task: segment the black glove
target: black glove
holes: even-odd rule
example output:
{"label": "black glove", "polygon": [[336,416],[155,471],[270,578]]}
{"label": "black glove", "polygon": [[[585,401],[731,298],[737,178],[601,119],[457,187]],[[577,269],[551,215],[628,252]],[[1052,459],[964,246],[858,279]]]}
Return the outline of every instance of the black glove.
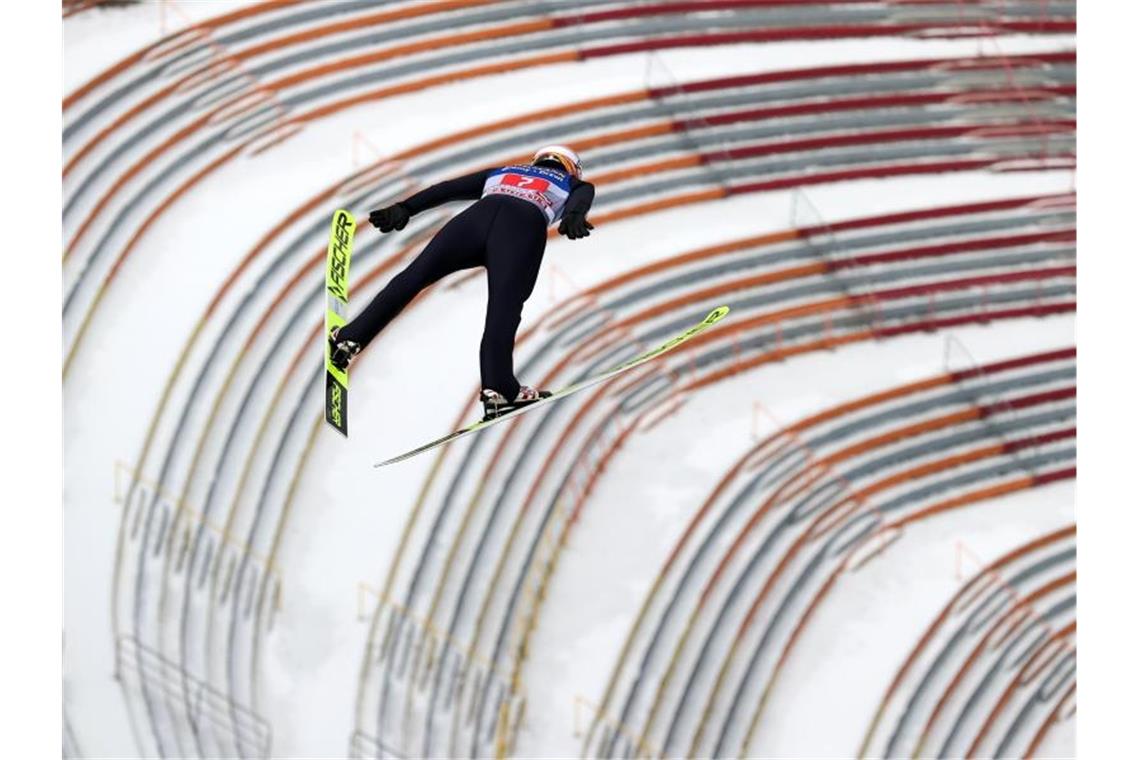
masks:
{"label": "black glove", "polygon": [[565,215],[557,231],[572,240],[589,236],[589,230],[593,230],[593,225],[587,220],[584,212],[576,211]]}
{"label": "black glove", "polygon": [[388,207],[370,212],[369,219],[370,223],[384,233],[390,232],[394,230],[402,230],[407,224],[411,215],[401,202]]}

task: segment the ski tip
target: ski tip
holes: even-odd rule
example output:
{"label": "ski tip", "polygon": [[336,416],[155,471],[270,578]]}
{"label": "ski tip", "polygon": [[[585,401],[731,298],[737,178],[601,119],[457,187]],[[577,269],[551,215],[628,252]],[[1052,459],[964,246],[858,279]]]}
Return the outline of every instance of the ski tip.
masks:
{"label": "ski tip", "polygon": [[710,325],[720,321],[730,312],[730,307],[726,305],[716,308],[707,315],[703,322]]}

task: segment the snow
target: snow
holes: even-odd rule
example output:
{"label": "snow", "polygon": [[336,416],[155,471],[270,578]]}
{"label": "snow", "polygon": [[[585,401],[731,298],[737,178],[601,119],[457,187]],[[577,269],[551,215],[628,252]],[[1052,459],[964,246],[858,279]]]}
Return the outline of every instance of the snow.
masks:
{"label": "snow", "polygon": [[[849,574],[820,607],[771,694],[772,704],[779,706],[778,720],[769,715],[753,746],[781,757],[851,756],[857,749],[892,678],[930,622],[963,584],[1000,556],[1034,538],[1068,526],[1073,522],[1074,483],[1070,480],[1041,489],[1016,493],[982,505],[907,526],[904,536],[856,572]],[[829,731],[815,730],[826,718]],[[841,722],[828,719],[839,714],[847,718]]]}
{"label": "snow", "polygon": [[[974,53],[974,41],[873,40],[738,46],[717,50],[676,50],[523,71],[409,95],[321,120],[270,151],[233,161],[173,206],[144,238],[113,286],[70,370],[65,389],[65,664],[68,719],[81,747],[92,756],[130,756],[137,751],[122,693],[114,680],[109,591],[120,517],[117,486],[128,480],[167,376],[204,309],[240,257],[290,209],[370,161],[467,126],[568,101],[655,84],[764,69]],[[343,756],[353,727],[357,681],[371,614],[406,520],[432,460],[426,456],[377,472],[371,463],[448,429],[474,388],[485,285],[478,278],[438,289],[390,328],[380,350],[363,357],[353,377],[353,445],[322,428],[300,484],[281,550],[282,607],[263,646],[261,713],[272,725],[275,757]],[[941,370],[944,335],[917,335],[766,366],[699,394],[655,427],[636,436],[611,463],[571,537],[549,590],[524,674],[528,715],[515,751],[524,757],[577,754],[589,704],[597,700],[634,613],[688,517],[726,468],[760,434],[839,401]],[[848,753],[866,721],[867,704],[849,700],[881,693],[881,682],[938,600],[957,588],[947,569],[947,547],[960,536],[983,561],[1025,536],[1071,517],[1072,486],[1059,484],[1002,500],[1001,510],[965,510],[914,529],[859,573],[818,612],[774,697],[773,717],[758,746],[773,753]],[[784,191],[671,210],[669,236],[647,235],[660,215],[605,225],[587,243],[553,240],[522,329],[573,292],[655,259],[729,239],[787,228],[813,211],[793,211],[793,194]],[[827,221],[923,206],[1071,189],[1071,172],[1028,174],[967,174],[852,183],[810,189],[810,202]],[[190,22],[246,5],[237,0],[184,0],[83,13],[65,22],[65,94],[140,47]],[[1072,344],[1072,318],[1060,317],[954,331],[976,360]],[[861,607],[864,621],[883,621],[897,636],[847,638],[838,650],[833,635]],[[1013,38],[1001,42],[1007,53],[1057,49],[1057,40]],[[1073,744],[1067,723],[1057,727],[1044,748],[1064,753]],[[816,732],[820,714],[830,715],[834,732]],[[866,687],[847,692],[835,686],[856,677]],[[804,653],[831,651],[827,668]],[[807,732],[817,744],[796,743]]]}
{"label": "snow", "polygon": [[248,5],[247,0],[145,0],[135,5],[107,8],[92,8],[67,19],[64,25],[64,40],[65,58],[63,91],[68,94],[138,49],[148,46],[188,28],[194,24]]}
{"label": "snow", "polygon": [[[630,624],[651,582],[693,514],[729,467],[758,441],[787,424],[840,403],[943,371],[945,335],[922,334],[800,357],[743,374],[718,385],[717,392],[697,394],[675,414],[631,441],[614,456],[573,533],[548,593],[549,599],[534,637],[526,679],[529,721],[516,746],[519,756],[550,756],[581,744],[574,731],[593,715],[582,705],[597,705]],[[872,710],[898,665],[898,648],[910,646],[962,581],[954,576],[956,542],[962,541],[983,564],[1020,544],[1073,521],[1073,484],[1059,483],[909,527],[902,538],[852,576],[817,614],[771,699],[773,707],[755,749],[774,757],[848,757],[857,750]],[[1015,353],[1031,353],[1072,346],[1073,318],[1063,317],[1044,320],[1018,320],[994,329],[975,326],[952,331],[979,364]],[[785,722],[785,705],[810,676],[811,695],[825,700],[813,709],[811,701],[797,696]],[[857,620],[864,633],[891,630],[891,636],[850,636],[846,621]],[[814,659],[812,652],[829,651],[826,663]],[[817,731],[823,715],[830,730]],[[857,682],[860,688],[835,688]]]}

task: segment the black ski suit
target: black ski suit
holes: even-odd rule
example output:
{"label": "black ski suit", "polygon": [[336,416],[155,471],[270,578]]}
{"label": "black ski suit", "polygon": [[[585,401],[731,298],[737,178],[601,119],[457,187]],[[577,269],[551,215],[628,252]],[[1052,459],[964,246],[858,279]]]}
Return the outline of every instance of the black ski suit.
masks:
{"label": "black ski suit", "polygon": [[[364,347],[424,289],[452,272],[482,266],[487,270],[488,297],[484,330],[480,350],[481,387],[497,391],[511,401],[517,396],[520,386],[513,369],[513,349],[524,303],[532,293],[544,252],[547,236],[547,218],[537,206],[528,201],[504,195],[481,197],[487,177],[496,169],[489,169],[435,184],[399,203],[412,215],[451,201],[470,200],[477,201],[446,223],[424,249],[404,270],[394,277],[356,318],[341,328],[338,339],[355,341]],[[587,212],[594,198],[593,185],[571,177],[571,190],[561,216]]]}

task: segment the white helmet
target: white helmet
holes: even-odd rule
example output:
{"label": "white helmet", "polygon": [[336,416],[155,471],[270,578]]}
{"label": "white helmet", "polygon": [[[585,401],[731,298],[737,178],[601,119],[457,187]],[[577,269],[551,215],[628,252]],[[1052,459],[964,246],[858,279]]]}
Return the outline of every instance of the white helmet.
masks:
{"label": "white helmet", "polygon": [[543,159],[553,159],[558,161],[568,172],[577,178],[581,178],[582,172],[582,166],[578,154],[571,148],[561,145],[549,145],[536,150],[531,163],[536,163]]}

